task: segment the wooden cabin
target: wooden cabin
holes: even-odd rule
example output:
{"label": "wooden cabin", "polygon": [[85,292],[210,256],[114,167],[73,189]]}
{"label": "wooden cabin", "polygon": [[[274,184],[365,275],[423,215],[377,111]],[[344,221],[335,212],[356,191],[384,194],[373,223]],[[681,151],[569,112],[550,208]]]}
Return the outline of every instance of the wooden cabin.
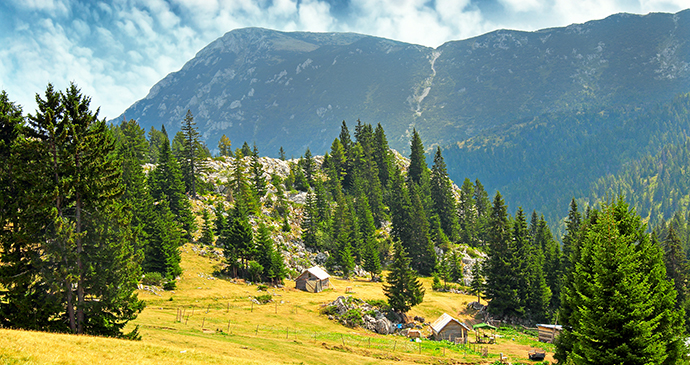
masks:
{"label": "wooden cabin", "polygon": [[537,324],[538,334],[538,339],[540,342],[553,343],[555,339],[560,333],[562,329],[562,325],[548,324]]}
{"label": "wooden cabin", "polygon": [[467,343],[468,333],[472,328],[449,315],[445,313],[431,324],[433,334],[433,338],[438,341],[442,340],[446,340],[458,343]]}
{"label": "wooden cabin", "polygon": [[318,266],[315,266],[306,270],[295,279],[296,287],[298,289],[314,293],[320,292],[323,290],[331,287],[329,279],[331,276]]}

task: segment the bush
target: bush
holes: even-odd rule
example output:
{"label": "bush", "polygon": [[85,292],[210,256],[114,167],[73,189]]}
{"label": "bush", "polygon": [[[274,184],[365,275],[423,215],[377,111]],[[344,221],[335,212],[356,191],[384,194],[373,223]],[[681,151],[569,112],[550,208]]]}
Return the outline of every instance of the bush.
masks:
{"label": "bush", "polygon": [[263,294],[265,295],[260,295],[255,297],[255,298],[259,303],[264,304],[271,302],[273,298],[271,294]]}
{"label": "bush", "polygon": [[354,327],[361,326],[363,323],[362,315],[361,314],[358,310],[354,309],[349,309],[342,317],[342,319],[345,320],[347,325],[351,327]]}
{"label": "bush", "polygon": [[257,289],[259,291],[264,291],[268,289],[268,286],[264,284],[258,284]]}
{"label": "bush", "polygon": [[172,290],[174,290],[176,287],[176,282],[173,280],[169,281],[168,281],[163,284],[163,289],[167,291]]}
{"label": "bush", "polygon": [[331,306],[326,306],[321,308],[320,311],[321,314],[326,315],[337,315],[337,307],[333,305],[329,305]]}
{"label": "bush", "polygon": [[386,300],[380,299],[368,299],[364,301],[372,306],[377,308],[381,311],[388,311],[390,310],[390,306]]}
{"label": "bush", "polygon": [[143,285],[147,285],[160,286],[164,283],[164,279],[161,273],[155,272],[151,272],[144,274],[144,275],[141,281]]}

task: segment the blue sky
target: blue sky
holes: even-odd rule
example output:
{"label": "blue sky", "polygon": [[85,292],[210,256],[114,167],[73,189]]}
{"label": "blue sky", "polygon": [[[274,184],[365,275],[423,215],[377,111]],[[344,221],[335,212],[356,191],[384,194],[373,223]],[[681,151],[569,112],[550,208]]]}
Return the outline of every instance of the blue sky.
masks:
{"label": "blue sky", "polygon": [[34,94],[42,93],[49,81],[62,90],[73,80],[92,101],[92,107],[101,107],[101,116],[112,118],[120,114],[129,106],[146,95],[152,86],[170,72],[177,71],[203,47],[230,30],[246,27],[260,27],[288,31],[347,31],[374,35],[434,47],[450,40],[464,39],[502,28],[528,31],[585,22],[621,12],[644,14],[651,12],[676,12],[690,7],[690,0],[258,0],[114,0],[110,1],[74,0],[0,0],[0,88],[8,92],[10,99],[22,105],[25,113],[33,113],[35,108]]}

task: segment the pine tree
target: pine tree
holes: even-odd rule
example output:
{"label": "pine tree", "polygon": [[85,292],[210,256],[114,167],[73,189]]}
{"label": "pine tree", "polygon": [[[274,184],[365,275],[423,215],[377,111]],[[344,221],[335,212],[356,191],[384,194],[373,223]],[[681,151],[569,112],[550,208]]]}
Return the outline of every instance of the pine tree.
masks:
{"label": "pine tree", "polygon": [[163,199],[167,200],[170,210],[185,231],[185,237],[191,239],[193,231],[196,229],[194,219],[191,210],[191,205],[184,192],[185,188],[178,161],[172,154],[169,148],[167,140],[161,147],[158,166],[149,173],[148,183],[150,194],[155,201],[159,201]]}
{"label": "pine tree", "polygon": [[256,250],[257,254],[256,261],[262,266],[265,279],[273,280],[277,276],[276,272],[279,268],[274,267],[274,261],[275,251],[273,241],[270,236],[270,232],[267,226],[262,222],[258,227],[256,239]]}
{"label": "pine tree", "polygon": [[221,156],[228,156],[232,157],[232,151],[231,142],[229,138],[224,134],[220,137],[218,144],[218,147],[220,155]]}
{"label": "pine tree", "polygon": [[[684,309],[686,311],[685,316],[686,333],[690,332],[690,325],[688,316],[690,315],[690,298],[688,285],[690,285],[690,267],[686,256],[681,246],[681,242],[673,226],[669,224],[668,232],[663,243],[664,261],[666,268],[666,275],[668,280],[672,281],[677,294],[675,306],[676,310]],[[652,241],[658,245],[656,235],[652,236]]]}
{"label": "pine tree", "polygon": [[[617,202],[605,204],[601,212],[584,231],[579,260],[572,262],[572,281],[565,297],[574,309],[569,318],[570,329],[566,329],[567,335],[558,341],[559,356],[565,355],[562,361],[575,364],[588,364],[593,358],[600,364],[649,364],[676,363],[685,357],[682,340],[683,312],[674,310],[676,293],[671,282],[666,279],[661,250],[652,243],[639,216],[631,210],[620,197]],[[578,258],[574,253],[570,258]]]}
{"label": "pine tree", "polygon": [[251,259],[254,253],[254,249],[253,232],[247,216],[246,209],[241,202],[237,202],[233,210],[233,220],[228,229],[226,244],[223,252],[227,252],[226,257],[226,264],[233,268],[235,267],[237,258],[239,259],[243,270],[243,275],[247,275],[248,263]]}
{"label": "pine tree", "polygon": [[393,167],[392,156],[384,130],[379,122],[374,132],[373,154],[374,160],[376,163],[379,176],[379,180],[384,191],[384,197],[387,190],[388,190],[391,171]]}
{"label": "pine tree", "polygon": [[285,161],[286,159],[285,151],[284,150],[282,146],[281,146],[279,150],[279,156],[280,160]]}
{"label": "pine tree", "polygon": [[475,195],[474,187],[470,180],[466,178],[461,188],[459,201],[458,202],[457,207],[460,234],[460,241],[473,246],[477,246],[477,210],[477,206],[474,195]]}
{"label": "pine tree", "polygon": [[316,203],[316,196],[311,190],[307,194],[304,209],[302,227],[302,234],[301,238],[304,243],[305,247],[315,249],[313,248],[318,248],[317,236],[318,224],[318,213]]}
{"label": "pine tree", "polygon": [[452,241],[456,241],[458,232],[458,216],[456,212],[456,204],[452,189],[452,184],[448,176],[446,165],[442,156],[440,147],[438,147],[435,154],[434,161],[431,171],[431,196],[433,203],[433,212],[439,216],[441,227],[446,236]]}
{"label": "pine tree", "polygon": [[479,245],[487,244],[488,238],[489,217],[491,212],[491,203],[488,197],[488,195],[478,178],[475,182],[474,191],[474,200],[476,207],[476,229],[475,227],[476,237]]}
{"label": "pine tree", "polygon": [[242,146],[241,148],[242,156],[251,156],[252,152],[252,150],[246,141],[245,141]]}
{"label": "pine tree", "polygon": [[542,251],[544,256],[544,272],[546,283],[552,293],[549,307],[550,313],[555,313],[560,306],[560,289],[562,277],[561,263],[562,261],[560,248],[558,244],[554,239],[545,219],[542,214],[537,224],[536,235],[534,239],[534,246]]}
{"label": "pine tree", "polygon": [[[1,217],[13,221],[12,243],[5,242],[7,228],[3,227],[3,260],[9,257],[10,265],[3,264],[1,274],[20,268],[24,270],[17,278],[3,276],[3,285],[9,292],[3,300],[3,320],[16,327],[108,336],[129,336],[122,333],[122,328],[142,310],[144,303],[138,300],[135,291],[139,269],[129,217],[119,200],[122,193],[121,171],[114,158],[115,140],[104,120],[97,120],[98,111],[90,111],[90,100],[72,83],[64,92],[56,92],[51,85],[47,87],[44,98],[37,96],[38,111],[31,115],[26,129],[13,129],[24,134],[14,144],[14,155],[8,162],[14,169],[17,182],[8,188],[20,188],[13,197],[17,199],[11,216]],[[19,305],[27,305],[18,311],[5,309]],[[26,310],[32,312],[32,318],[25,318]],[[128,335],[134,339],[138,336],[135,330]],[[12,264],[18,259],[22,260],[20,267]]]}
{"label": "pine tree", "polygon": [[255,145],[253,151],[251,158],[252,185],[253,195],[259,200],[266,194],[267,184],[264,174],[263,164],[260,162],[258,150]]}
{"label": "pine tree", "polygon": [[209,210],[204,209],[202,213],[203,224],[202,233],[200,240],[201,243],[205,245],[213,245],[215,238],[214,230],[213,224],[211,220]]}
{"label": "pine tree", "polygon": [[488,311],[496,317],[518,317],[520,305],[517,281],[519,277],[515,275],[514,268],[519,267],[517,261],[517,253],[515,252],[509,225],[506,206],[501,195],[497,191],[491,211],[488,230],[488,243],[489,255],[484,267],[486,282],[485,296],[490,300]]}
{"label": "pine tree", "polygon": [[180,275],[182,271],[180,266],[181,256],[179,249],[183,242],[183,230],[176,221],[166,199],[162,199],[156,206],[155,212],[156,216],[156,220],[149,235],[150,238],[146,247],[145,258],[142,266],[145,272],[158,272],[170,282],[174,282],[175,278]]}
{"label": "pine tree", "polygon": [[478,260],[472,267],[472,279],[470,283],[470,287],[473,293],[477,295],[477,302],[480,303],[481,301],[481,296],[485,289],[485,283],[484,276],[482,272],[481,264]]}
{"label": "pine tree", "polygon": [[418,280],[415,272],[411,267],[411,261],[402,245],[399,241],[395,241],[394,246],[394,255],[393,262],[389,268],[389,273],[386,278],[386,282],[383,286],[383,290],[392,309],[400,313],[406,313],[414,306],[420,304],[423,300],[425,292],[422,283]]}
{"label": "pine tree", "polygon": [[433,242],[430,238],[429,231],[429,225],[422,200],[423,199],[421,190],[418,186],[413,184],[410,196],[411,206],[410,215],[411,219],[408,223],[410,232],[410,256],[413,260],[412,267],[422,275],[430,275],[438,262],[434,248]]}
{"label": "pine tree", "polygon": [[184,137],[183,152],[184,158],[181,159],[181,168],[186,187],[186,191],[190,193],[192,198],[197,198],[197,181],[199,178],[199,173],[203,170],[201,155],[202,155],[201,146],[199,139],[199,134],[191,111],[188,109],[181,128]]}
{"label": "pine tree", "polygon": [[581,223],[581,216],[578,210],[577,204],[574,199],[572,199],[570,205],[568,216],[566,220],[566,234],[562,237],[563,245],[563,258],[562,269],[564,272],[568,272],[572,271],[572,266],[571,257],[574,243],[579,239],[579,231]]}
{"label": "pine tree", "polygon": [[381,272],[381,265],[378,251],[377,250],[376,240],[373,236],[369,236],[366,242],[365,251],[363,255],[363,262],[364,260],[363,268],[371,274],[371,281],[375,281],[378,276]]}
{"label": "pine tree", "polygon": [[148,139],[149,143],[148,158],[149,158],[148,162],[153,164],[157,164],[159,159],[160,150],[162,147],[163,143],[169,143],[168,140],[167,134],[163,132],[158,130],[152,126],[148,133]]}
{"label": "pine tree", "polygon": [[303,158],[300,161],[301,166],[308,184],[313,185],[316,166],[316,164],[313,159],[313,157],[309,148],[307,148]]}
{"label": "pine tree", "polygon": [[429,173],[425,158],[423,145],[419,133],[413,128],[413,135],[410,144],[410,164],[408,170],[408,183],[411,182],[417,184],[421,184],[425,176]]}

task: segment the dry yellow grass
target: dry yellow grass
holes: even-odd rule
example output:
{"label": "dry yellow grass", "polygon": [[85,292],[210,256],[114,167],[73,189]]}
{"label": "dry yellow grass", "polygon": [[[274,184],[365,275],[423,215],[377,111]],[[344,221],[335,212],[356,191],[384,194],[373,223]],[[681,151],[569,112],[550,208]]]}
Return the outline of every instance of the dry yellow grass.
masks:
{"label": "dry yellow grass", "polygon": [[[275,302],[264,305],[251,304],[250,297],[266,293],[258,292],[256,286],[209,279],[220,263],[195,254],[187,244],[182,251],[184,272],[176,290],[155,295],[142,290],[138,296],[147,301],[147,307],[136,320],[128,324],[128,331],[138,324],[143,341],[129,341],[91,337],[4,330],[0,331],[0,363],[59,364],[114,364],[127,363],[218,364],[287,363],[327,364],[426,363],[492,363],[500,351],[516,360],[525,361],[529,345],[521,345],[509,339],[500,339],[498,345],[490,345],[490,358],[481,358],[476,353],[429,341],[423,343],[421,356],[417,345],[397,336],[381,336],[364,330],[347,328],[319,314],[321,305],[334,300],[345,292],[345,287],[351,287],[355,293],[349,294],[363,299],[384,299],[380,284],[362,280],[346,281],[333,278],[335,289],[315,294],[294,290],[294,282],[287,281],[284,289],[268,289],[276,295]],[[431,279],[423,279],[426,293],[423,303],[412,309],[409,315],[418,315],[432,321],[444,312],[463,318],[460,314],[474,297],[431,291]]]}

